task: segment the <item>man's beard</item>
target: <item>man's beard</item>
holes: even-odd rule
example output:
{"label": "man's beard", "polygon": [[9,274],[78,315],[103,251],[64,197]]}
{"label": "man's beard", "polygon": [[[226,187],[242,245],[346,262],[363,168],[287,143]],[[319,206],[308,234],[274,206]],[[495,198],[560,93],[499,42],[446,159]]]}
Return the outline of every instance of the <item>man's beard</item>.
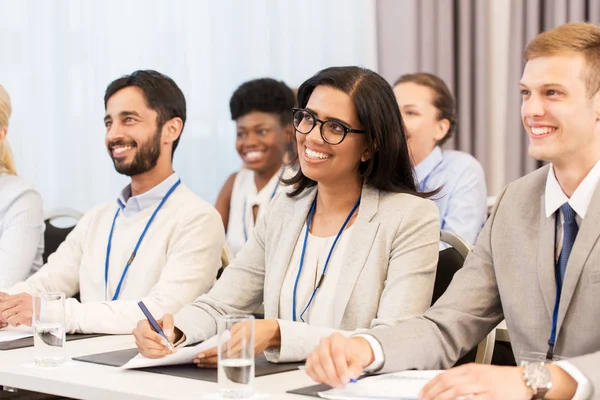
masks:
{"label": "man's beard", "polygon": [[[113,161],[114,166],[117,172],[130,177],[148,172],[156,166],[159,157],[161,153],[160,143],[161,135],[161,130],[159,127],[154,135],[147,144],[137,147],[133,161],[128,164],[123,160],[119,160],[113,157],[112,153],[109,149],[109,153]],[[108,148],[110,149],[116,145],[127,145],[136,146],[134,142],[126,142],[122,140],[115,140],[117,141],[110,142]]]}

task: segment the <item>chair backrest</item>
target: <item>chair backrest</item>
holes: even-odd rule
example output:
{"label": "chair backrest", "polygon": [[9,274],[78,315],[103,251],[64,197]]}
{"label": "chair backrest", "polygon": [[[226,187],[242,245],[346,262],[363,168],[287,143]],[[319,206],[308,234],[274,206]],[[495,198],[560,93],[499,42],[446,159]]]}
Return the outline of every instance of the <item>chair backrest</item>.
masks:
{"label": "chair backrest", "polygon": [[495,205],[497,200],[497,196],[488,196],[487,199],[487,214],[489,218],[493,208]]}
{"label": "chair backrest", "polygon": [[[43,254],[43,263],[46,264],[50,255],[54,253],[72,230],[75,226],[77,221],[81,218],[83,214],[75,210],[62,208],[64,209],[59,209],[53,210],[47,213],[45,219],[45,231],[44,236],[45,246]],[[76,221],[75,224],[65,227],[58,227],[52,224],[52,220],[68,218]]]}
{"label": "chair backrest", "polygon": [[221,258],[221,267],[218,272],[217,275],[217,279],[219,279],[222,274],[223,273],[225,268],[230,264],[231,260],[234,258],[232,253],[227,244],[228,243],[225,243],[222,251]]}
{"label": "chair backrest", "polygon": [[470,250],[470,245],[463,239],[457,235],[446,231],[441,231],[440,237],[440,241],[452,246],[440,251],[431,305],[433,305],[446,290],[450,284],[454,275],[462,266]]}

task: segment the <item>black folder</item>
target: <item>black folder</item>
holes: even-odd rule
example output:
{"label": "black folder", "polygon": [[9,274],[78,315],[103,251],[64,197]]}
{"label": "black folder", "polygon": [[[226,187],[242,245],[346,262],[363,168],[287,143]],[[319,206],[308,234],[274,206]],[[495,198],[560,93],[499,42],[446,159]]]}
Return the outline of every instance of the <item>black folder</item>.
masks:
{"label": "black folder", "polygon": [[[23,348],[28,347],[33,347],[34,343],[33,337],[28,337],[10,341],[0,342],[0,350],[10,350]],[[66,334],[66,340],[68,341],[85,339],[97,337],[105,335],[97,334]]]}
{"label": "black folder", "polygon": [[[199,368],[194,364],[181,364],[183,365],[161,366],[137,369],[136,370],[149,372],[186,378],[213,382],[217,382],[217,369],[209,369]],[[95,354],[72,358],[74,360],[116,367],[120,367],[138,354],[138,348]],[[286,372],[295,370],[304,363],[272,363],[266,360],[263,354],[255,358],[255,376],[257,377]]]}
{"label": "black folder", "polygon": [[301,395],[320,398],[318,394],[319,392],[323,392],[332,389],[331,387],[325,384],[317,384],[319,385],[315,385],[301,388],[288,391],[286,393],[296,394]]}

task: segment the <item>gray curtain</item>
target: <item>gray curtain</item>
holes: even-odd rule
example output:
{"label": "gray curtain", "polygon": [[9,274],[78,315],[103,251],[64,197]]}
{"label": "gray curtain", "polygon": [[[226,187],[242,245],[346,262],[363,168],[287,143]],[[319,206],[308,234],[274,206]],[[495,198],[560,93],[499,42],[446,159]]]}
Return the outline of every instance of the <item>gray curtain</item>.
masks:
{"label": "gray curtain", "polygon": [[490,106],[486,83],[490,78],[487,51],[488,34],[487,29],[488,1],[471,0],[377,0],[379,72],[391,83],[402,74],[417,72],[428,72],[440,76],[447,84],[457,99],[458,125],[457,134],[446,143],[444,147],[457,149],[473,154],[482,164],[487,173],[493,166],[488,163],[488,142],[486,133]]}
{"label": "gray curtain", "polygon": [[542,163],[534,160],[528,156],[527,149],[529,140],[522,125],[520,107],[521,101],[518,86],[524,66],[523,51],[528,42],[540,32],[551,29],[568,22],[587,21],[598,24],[600,20],[600,1],[596,0],[511,0],[511,28],[509,63],[508,99],[506,140],[507,158],[505,177],[507,183],[512,181],[540,167]]}
{"label": "gray curtain", "polygon": [[[493,195],[504,185],[541,166],[527,154],[528,140],[521,122],[520,106],[521,102],[518,85],[524,66],[522,55],[526,43],[540,32],[570,21],[588,21],[600,24],[600,0],[510,0],[509,45],[505,60],[508,70],[507,93],[504,99],[491,92],[491,82],[495,77],[491,76],[490,55],[490,32],[492,25],[491,2],[496,0],[377,0],[378,46],[379,72],[391,82],[404,73],[417,72],[428,72],[436,74],[445,80],[457,98],[458,114],[458,130],[456,136],[444,146],[472,153],[482,164],[488,180],[488,188]],[[492,149],[490,108],[504,101],[507,106],[503,149]],[[504,165],[494,165],[491,160],[491,152],[504,155]],[[499,174],[497,168],[505,169]]]}

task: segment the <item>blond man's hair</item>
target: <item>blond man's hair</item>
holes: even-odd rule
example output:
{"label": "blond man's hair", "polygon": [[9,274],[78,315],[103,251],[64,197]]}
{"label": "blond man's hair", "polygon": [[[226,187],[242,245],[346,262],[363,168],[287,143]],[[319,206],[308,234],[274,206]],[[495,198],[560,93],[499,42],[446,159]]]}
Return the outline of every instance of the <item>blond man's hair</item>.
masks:
{"label": "blond man's hair", "polygon": [[556,55],[561,53],[572,52],[581,54],[585,59],[587,66],[583,79],[586,81],[588,95],[592,96],[600,90],[600,27],[590,23],[580,22],[578,23],[570,23],[562,25],[554,29],[540,33],[529,42],[524,52],[524,59],[527,61],[539,57]]}
{"label": "blond man's hair", "polygon": [[[0,142],[0,173],[7,173],[13,175],[17,174],[11,150],[6,138],[4,141]],[[8,128],[8,123],[11,115],[12,109],[10,98],[8,94],[2,85],[0,85],[0,129]]]}

